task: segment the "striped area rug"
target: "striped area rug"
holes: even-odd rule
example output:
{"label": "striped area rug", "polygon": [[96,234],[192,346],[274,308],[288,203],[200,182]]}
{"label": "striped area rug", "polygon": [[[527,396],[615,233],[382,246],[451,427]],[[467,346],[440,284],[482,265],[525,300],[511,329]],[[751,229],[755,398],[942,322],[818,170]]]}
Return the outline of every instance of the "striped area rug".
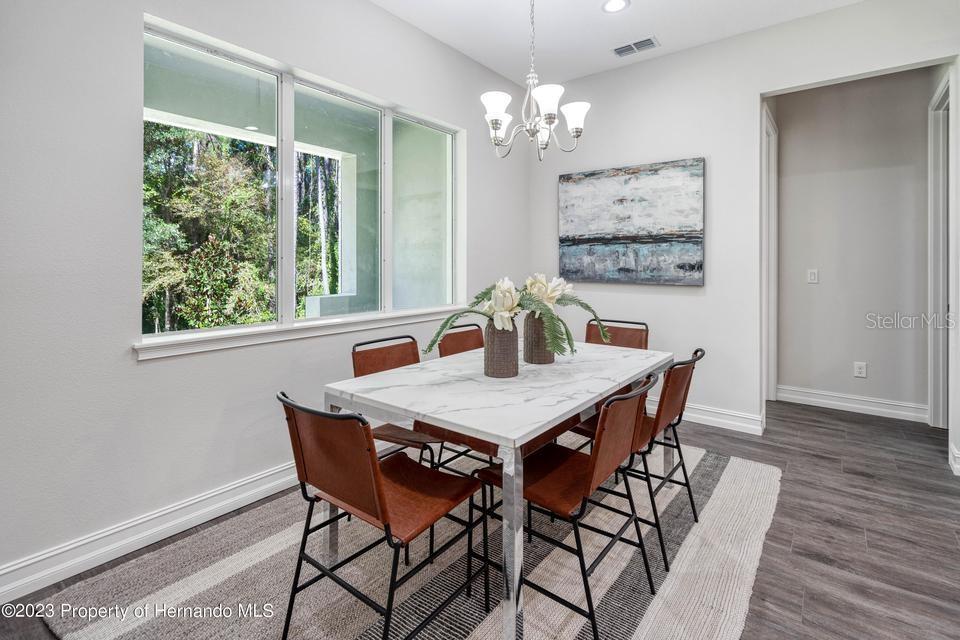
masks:
{"label": "striped area rug", "polygon": [[[296,491],[65,589],[48,599],[58,614],[44,619],[51,630],[64,640],[199,639],[261,640],[280,637],[306,505]],[[765,536],[772,519],[779,492],[779,469],[686,446],[685,452],[701,520],[694,525],[684,489],[670,486],[657,496],[672,570],[664,572],[655,530],[643,532],[658,591],[654,598],[649,594],[639,550],[617,544],[590,579],[601,635],[605,640],[672,639],[737,639],[742,631]],[[299,594],[289,637],[297,639],[373,640],[382,637],[382,618],[327,579]],[[465,540],[397,591],[391,637],[402,637],[463,580],[465,573]],[[479,580],[471,598],[461,595],[418,637],[449,640],[493,640],[500,637],[501,616],[497,603],[501,588],[499,572],[491,571],[493,612],[485,614]],[[534,581],[585,607],[577,560],[573,556],[538,540],[525,546],[525,571]],[[524,591],[524,619],[526,638],[587,639],[593,637],[585,619],[530,589]],[[389,549],[382,546],[341,570],[341,575],[377,600],[384,601],[389,573]],[[356,520],[340,525],[340,552],[344,555],[371,542],[382,533]],[[534,516],[534,527],[572,545],[570,525]],[[603,509],[592,509],[586,521],[616,531],[623,518]],[[490,521],[491,557],[502,558],[499,523]],[[606,538],[585,532],[588,563],[602,547]],[[631,479],[640,511],[649,510],[644,484]],[[325,561],[323,534],[314,535],[308,551]],[[455,525],[446,521],[437,527],[438,544],[455,532]],[[426,554],[425,536],[410,548],[413,562]],[[652,471],[658,472],[660,455],[651,455]],[[607,495],[604,500],[618,506],[619,498]]]}

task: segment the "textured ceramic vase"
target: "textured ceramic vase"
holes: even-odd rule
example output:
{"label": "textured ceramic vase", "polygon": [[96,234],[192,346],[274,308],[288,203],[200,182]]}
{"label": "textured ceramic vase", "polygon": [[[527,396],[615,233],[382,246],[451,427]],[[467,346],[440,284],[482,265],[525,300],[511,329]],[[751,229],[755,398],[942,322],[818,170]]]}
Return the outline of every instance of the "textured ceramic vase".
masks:
{"label": "textured ceramic vase", "polygon": [[555,354],[547,348],[543,319],[537,317],[532,313],[527,313],[524,326],[524,344],[523,353],[524,361],[531,364],[552,364],[555,360]]}
{"label": "textured ceramic vase", "polygon": [[492,321],[488,321],[484,334],[484,372],[487,377],[506,378],[518,376],[519,368],[519,357],[518,334],[515,323],[511,331],[498,330]]}

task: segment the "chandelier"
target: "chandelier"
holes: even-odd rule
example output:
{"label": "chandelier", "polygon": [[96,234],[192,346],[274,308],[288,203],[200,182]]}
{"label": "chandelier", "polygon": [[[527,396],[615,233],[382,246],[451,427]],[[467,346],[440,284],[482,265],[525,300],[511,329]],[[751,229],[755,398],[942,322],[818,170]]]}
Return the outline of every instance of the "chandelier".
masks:
{"label": "chandelier", "polygon": [[524,132],[530,142],[536,143],[538,158],[541,162],[552,139],[559,150],[570,152],[576,149],[578,141],[582,133],[585,116],[591,105],[587,102],[572,102],[559,106],[574,144],[568,148],[563,147],[554,131],[558,122],[558,104],[565,88],[557,84],[539,84],[534,62],[535,50],[534,1],[530,0],[530,68],[526,78],[527,91],[521,109],[521,122],[509,130],[513,118],[506,110],[512,98],[509,94],[499,91],[486,92],[479,97],[486,110],[485,118],[488,124],[492,143],[498,157],[504,158],[508,156],[519,133]]}

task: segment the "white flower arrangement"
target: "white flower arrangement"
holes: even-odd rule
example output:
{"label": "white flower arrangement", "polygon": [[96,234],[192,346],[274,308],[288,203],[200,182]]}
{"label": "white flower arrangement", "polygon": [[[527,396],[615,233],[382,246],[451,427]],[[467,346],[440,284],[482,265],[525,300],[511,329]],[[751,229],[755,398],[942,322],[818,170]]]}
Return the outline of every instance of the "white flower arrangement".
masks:
{"label": "white flower arrangement", "polygon": [[424,350],[424,354],[432,351],[446,332],[463,316],[472,313],[482,315],[492,322],[497,331],[514,331],[514,318],[522,311],[527,311],[543,321],[546,346],[551,352],[561,355],[575,352],[572,332],[564,321],[556,312],[556,306],[577,306],[591,314],[598,324],[602,339],[609,342],[607,330],[591,306],[573,294],[573,287],[562,278],[554,277],[548,282],[545,275],[537,273],[526,279],[524,287],[518,290],[509,277],[504,277],[477,294],[466,310],[455,313],[445,319],[431,341]]}

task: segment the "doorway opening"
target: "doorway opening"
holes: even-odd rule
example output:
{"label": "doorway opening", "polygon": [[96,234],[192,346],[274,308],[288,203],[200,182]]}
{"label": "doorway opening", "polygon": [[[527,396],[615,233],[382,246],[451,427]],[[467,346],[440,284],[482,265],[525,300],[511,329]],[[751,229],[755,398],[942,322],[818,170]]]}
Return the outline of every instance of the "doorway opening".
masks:
{"label": "doorway opening", "polygon": [[957,225],[950,225],[951,160],[950,155],[950,84],[956,72],[942,65],[884,74],[762,97],[760,126],[761,282],[761,369],[763,402],[779,400],[914,421],[945,429],[949,425],[951,328],[951,265],[956,263],[957,242],[950,242]]}

